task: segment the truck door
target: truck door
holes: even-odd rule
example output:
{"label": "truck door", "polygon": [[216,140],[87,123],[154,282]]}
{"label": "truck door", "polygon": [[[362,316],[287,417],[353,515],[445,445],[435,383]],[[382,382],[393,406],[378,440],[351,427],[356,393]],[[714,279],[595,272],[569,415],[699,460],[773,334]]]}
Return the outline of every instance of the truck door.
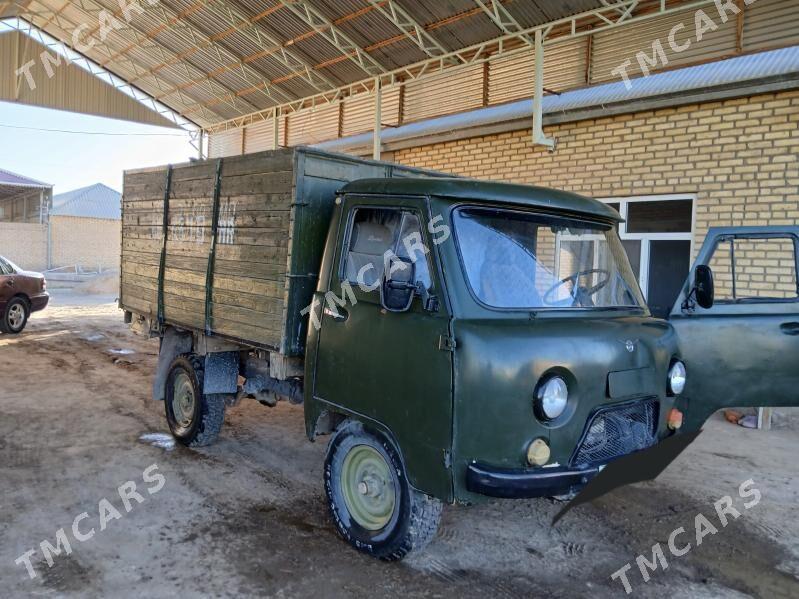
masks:
{"label": "truck door", "polygon": [[[393,437],[405,462],[410,482],[419,490],[442,498],[452,496],[449,465],[452,421],[452,375],[451,352],[440,341],[448,338],[449,319],[428,224],[426,201],[421,199],[357,198],[349,197],[345,200],[336,253],[327,289],[339,299],[332,299],[330,292],[322,310],[314,390],[315,397],[353,412]],[[429,293],[415,296],[409,310],[404,312],[390,312],[381,308],[379,288],[384,268],[386,251],[416,261],[416,279]],[[415,251],[408,255],[406,239],[420,239],[430,253]]]}
{"label": "truck door", "polygon": [[[683,396],[687,404],[685,430],[698,429],[714,411],[726,407],[799,406],[799,288],[797,284],[797,258],[799,250],[799,227],[749,227],[711,228],[687,281],[671,312],[670,319],[678,334],[681,355],[687,370],[687,382]],[[699,307],[692,292],[696,265],[708,265],[713,273],[715,296],[713,305],[708,308]]]}

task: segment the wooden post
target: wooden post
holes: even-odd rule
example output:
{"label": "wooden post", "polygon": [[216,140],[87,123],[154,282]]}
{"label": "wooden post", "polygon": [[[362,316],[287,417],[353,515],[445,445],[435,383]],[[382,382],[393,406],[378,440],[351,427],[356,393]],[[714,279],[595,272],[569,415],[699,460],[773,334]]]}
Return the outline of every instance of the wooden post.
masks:
{"label": "wooden post", "polygon": [[489,104],[490,96],[490,69],[489,62],[487,59],[482,66],[482,106],[486,108]]}
{"label": "wooden post", "polygon": [[405,99],[406,88],[404,84],[399,86],[398,94],[399,94],[397,125],[400,126],[404,123]]}
{"label": "wooden post", "polygon": [[736,50],[739,54],[743,52],[743,43],[744,25],[746,4],[744,0],[737,0],[736,4],[739,10],[736,20]]}
{"label": "wooden post", "polygon": [[593,49],[593,34],[589,33],[586,37],[585,72],[585,84],[590,86],[591,80],[592,71]]}

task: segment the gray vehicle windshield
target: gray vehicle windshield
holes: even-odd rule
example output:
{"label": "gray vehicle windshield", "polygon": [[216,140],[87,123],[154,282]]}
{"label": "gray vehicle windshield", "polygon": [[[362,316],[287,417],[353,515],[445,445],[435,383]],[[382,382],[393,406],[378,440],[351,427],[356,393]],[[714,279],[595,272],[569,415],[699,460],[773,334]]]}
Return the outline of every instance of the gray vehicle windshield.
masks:
{"label": "gray vehicle windshield", "polygon": [[494,308],[547,308],[572,309],[643,308],[644,300],[616,231],[612,226],[585,221],[559,218],[508,210],[462,208],[456,211],[454,219],[456,237],[466,277],[473,292],[482,303]]}

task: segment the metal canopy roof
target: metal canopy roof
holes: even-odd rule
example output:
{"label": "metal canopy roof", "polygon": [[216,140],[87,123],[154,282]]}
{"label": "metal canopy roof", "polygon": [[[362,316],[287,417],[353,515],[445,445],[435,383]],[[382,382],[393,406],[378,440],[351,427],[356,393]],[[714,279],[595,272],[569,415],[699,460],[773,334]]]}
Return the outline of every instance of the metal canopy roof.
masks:
{"label": "metal canopy roof", "polygon": [[44,189],[48,189],[53,187],[52,185],[2,169],[0,169],[0,187],[18,187]]}
{"label": "metal canopy roof", "polygon": [[592,10],[606,11],[604,15],[586,15],[585,22],[564,24],[572,29],[618,22],[667,6],[687,4],[681,0],[562,0],[449,0],[440,3],[423,0],[161,0],[157,3],[128,1],[127,16],[116,0],[0,0],[0,17],[17,16],[29,22],[194,123],[206,127],[269,108],[301,100],[365,81],[432,59],[442,58],[440,67],[469,60],[460,51],[474,52],[475,45],[493,41],[506,45],[525,44],[525,36],[512,37],[520,31]]}
{"label": "metal canopy roof", "polygon": [[44,190],[51,190],[53,186],[49,184],[2,169],[0,169],[0,200],[5,200],[12,198],[20,197],[24,195],[38,193]]}
{"label": "metal canopy roof", "polygon": [[101,183],[92,185],[53,196],[51,214],[55,216],[67,216],[117,220],[121,220],[121,194]]}

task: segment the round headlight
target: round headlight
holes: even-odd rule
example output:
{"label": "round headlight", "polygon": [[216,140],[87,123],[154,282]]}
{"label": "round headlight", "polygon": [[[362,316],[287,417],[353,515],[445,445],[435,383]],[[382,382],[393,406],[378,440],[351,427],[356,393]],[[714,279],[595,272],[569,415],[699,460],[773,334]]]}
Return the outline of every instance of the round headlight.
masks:
{"label": "round headlight", "polygon": [[668,389],[671,394],[678,395],[682,393],[685,387],[686,381],[686,369],[684,363],[680,361],[675,361],[670,368],[668,375]]}
{"label": "round headlight", "polygon": [[538,411],[541,416],[548,420],[552,420],[560,416],[566,409],[568,397],[568,389],[565,381],[557,376],[550,378],[539,387],[536,398]]}

